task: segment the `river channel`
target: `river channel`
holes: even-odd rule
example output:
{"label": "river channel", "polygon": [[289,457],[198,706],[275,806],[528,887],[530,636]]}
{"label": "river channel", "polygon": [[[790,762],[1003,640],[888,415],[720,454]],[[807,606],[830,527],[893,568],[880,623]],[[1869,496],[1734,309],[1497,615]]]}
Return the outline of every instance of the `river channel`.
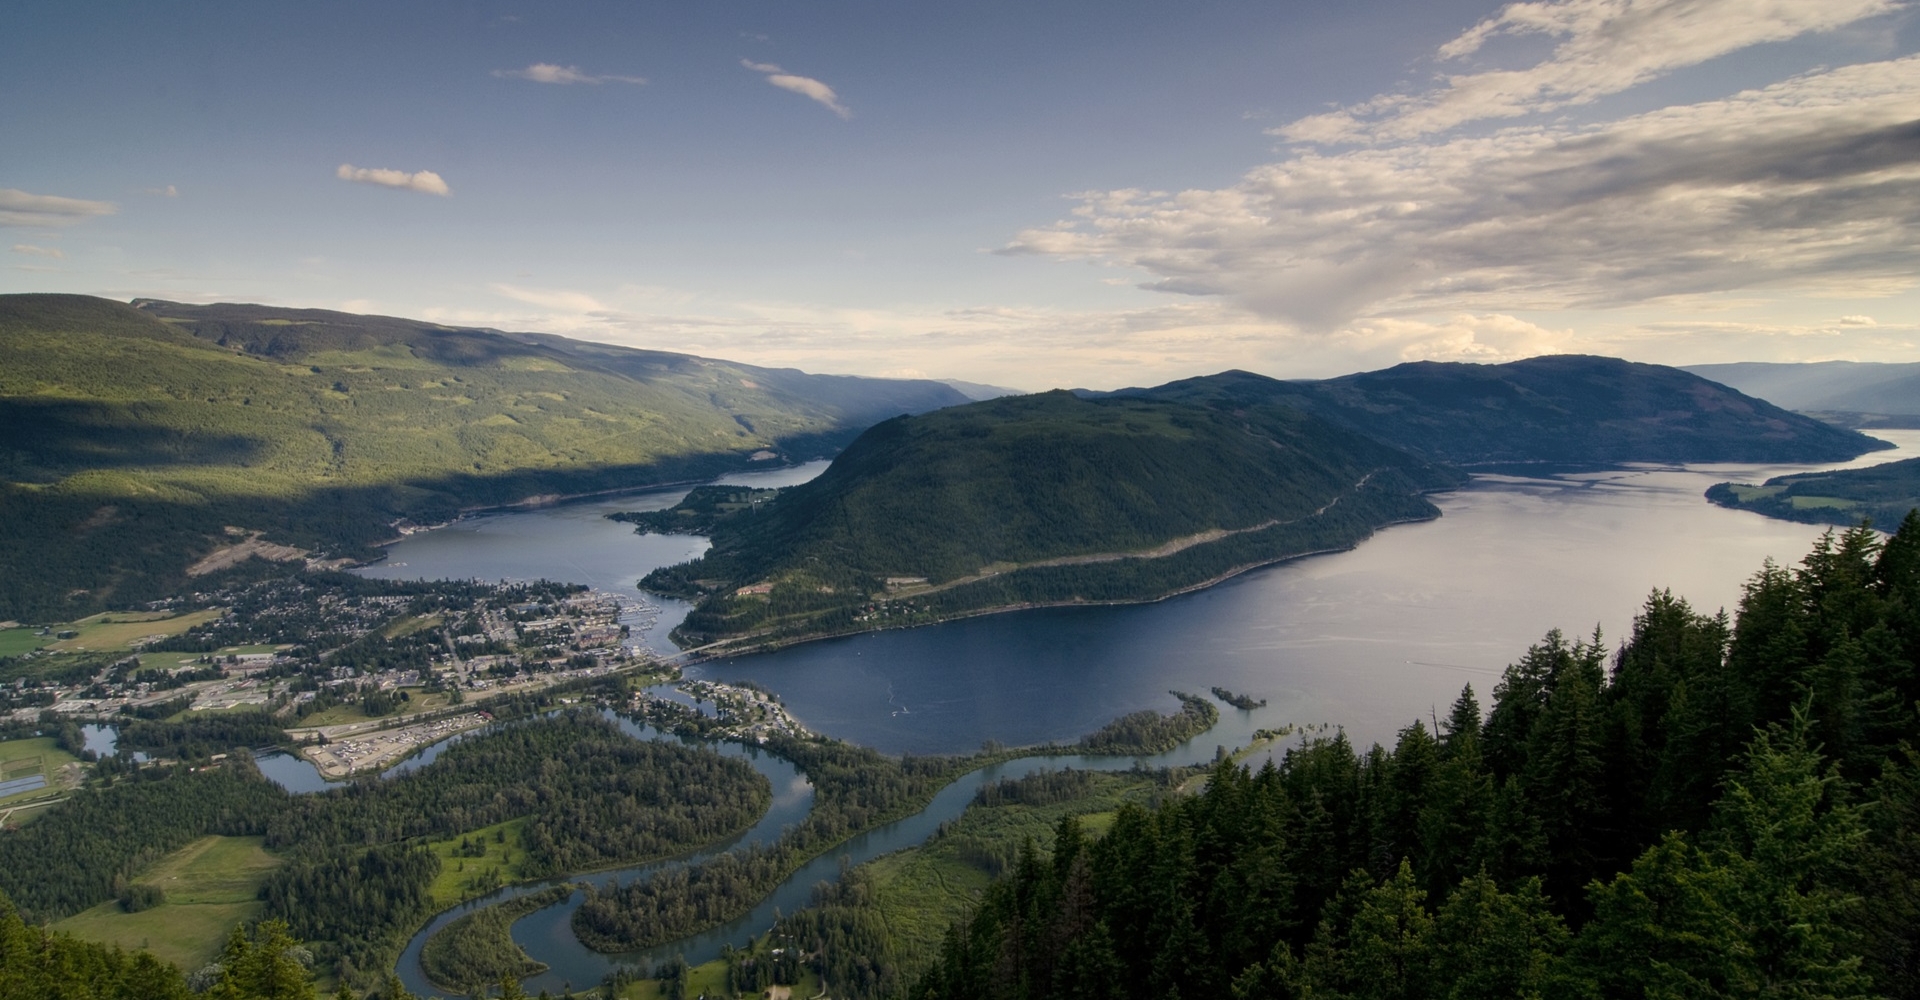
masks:
{"label": "river channel", "polygon": [[[1465,684],[1486,704],[1502,669],[1551,627],[1617,644],[1652,588],[1667,587],[1706,610],[1736,605],[1742,584],[1766,561],[1797,563],[1823,529],[1711,506],[1701,496],[1707,486],[1839,465],[1632,466],[1601,471],[1519,470],[1477,475],[1466,488],[1435,497],[1441,519],[1386,529],[1353,550],[1265,567],[1210,589],[1147,605],[1043,609],[810,643],[777,652],[696,664],[688,676],[753,681],[777,693],[800,721],[819,732],[893,753],[966,753],[988,739],[1014,745],[1070,741],[1129,711],[1175,708],[1170,687],[1202,693],[1215,684],[1268,701],[1250,712],[1223,707],[1220,725],[1188,744],[1142,763],[1154,766],[1203,762],[1220,746],[1242,746],[1256,728],[1319,723],[1339,725],[1362,743],[1387,739],[1412,720],[1443,713]],[[687,490],[659,490],[473,518],[398,542],[368,575],[392,578],[560,579],[636,596],[633,584],[645,571],[700,554],[704,539],[638,535],[606,513],[671,507]],[[816,882],[835,878],[843,857],[854,863],[919,843],[962,810],[982,783],[1048,768],[1125,769],[1135,759],[1037,756],[975,771],[945,788],[922,813],[863,835],[807,865],[750,913],[713,932],[644,952],[602,956],[577,943],[568,920],[584,894],[516,922],[514,939],[551,970],[527,982],[530,989],[584,988],[620,965],[645,969],[676,954],[698,964],[766,929],[775,914],[801,908]],[[626,881],[771,837],[806,813],[812,790],[787,762],[730,744],[714,744],[724,753],[743,755],[775,784],[775,807],[750,832],[694,856],[586,877],[599,884]],[[472,908],[542,887],[510,887],[438,917],[411,941],[399,968],[410,990],[432,994],[417,961],[425,937]],[[1865,456],[1845,466],[1871,465],[1920,454],[1920,431],[1880,431],[1899,448]],[[665,633],[686,613],[684,605],[652,599],[662,612],[642,643],[665,653],[675,649]],[[763,487],[805,481],[825,466],[816,464],[725,479]],[[304,760],[263,761],[268,772],[295,790],[318,790]],[[426,764],[439,750],[434,747],[395,770]],[[625,722],[635,736],[656,735]]]}

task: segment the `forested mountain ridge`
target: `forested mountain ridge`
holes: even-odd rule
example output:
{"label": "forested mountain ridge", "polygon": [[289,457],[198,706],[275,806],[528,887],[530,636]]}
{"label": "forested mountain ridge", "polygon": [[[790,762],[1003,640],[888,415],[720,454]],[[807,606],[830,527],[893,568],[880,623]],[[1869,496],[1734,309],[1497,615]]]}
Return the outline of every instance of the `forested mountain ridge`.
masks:
{"label": "forested mountain ridge", "polygon": [[856,440],[815,480],[712,524],[713,548],[698,562],[659,570],[644,581],[650,589],[705,598],[678,633],[692,643],[755,634],[774,637],[868,628],[1037,603],[1154,599],[1254,565],[1304,553],[1347,547],[1385,523],[1438,516],[1419,493],[1458,485],[1459,475],[1283,406],[1250,410],[1131,398],[1084,400],[1064,391],[993,400],[881,423]]}
{"label": "forested mountain ridge", "polygon": [[1321,381],[1281,381],[1240,371],[1116,393],[1135,397],[1189,401],[1233,399],[1238,405],[1286,405],[1429,459],[1463,466],[1525,462],[1583,463],[1656,462],[1808,462],[1845,460],[1889,445],[1875,439],[1797,414],[1679,369],[1593,356],[1557,355],[1494,365],[1420,361]]}
{"label": "forested mountain ridge", "polygon": [[938,383],[816,376],[672,354],[378,317],[242,305],[192,306],[144,300],[137,307],[85,295],[0,295],[0,564],[38,568],[0,581],[0,618],[70,618],[91,609],[159,597],[185,583],[184,569],[228,538],[228,525],[325,556],[366,556],[397,519],[438,522],[467,507],[705,477],[775,456],[804,458],[831,452],[875,420],[965,401],[957,391]]}

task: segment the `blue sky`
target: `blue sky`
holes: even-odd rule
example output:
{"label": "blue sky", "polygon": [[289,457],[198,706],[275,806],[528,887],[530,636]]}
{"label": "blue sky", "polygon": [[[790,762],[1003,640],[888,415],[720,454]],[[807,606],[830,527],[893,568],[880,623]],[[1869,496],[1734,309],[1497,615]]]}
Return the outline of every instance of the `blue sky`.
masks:
{"label": "blue sky", "polygon": [[1543,0],[1537,3],[1359,0],[1347,3],[849,3],[15,4],[0,54],[0,289],[309,305],[529,330],[824,371],[964,378],[1026,388],[1141,384],[1236,367],[1283,376],[1321,376],[1424,358],[1491,361],[1579,350],[1667,363],[1749,360],[1920,360],[1920,22],[1901,0]]}

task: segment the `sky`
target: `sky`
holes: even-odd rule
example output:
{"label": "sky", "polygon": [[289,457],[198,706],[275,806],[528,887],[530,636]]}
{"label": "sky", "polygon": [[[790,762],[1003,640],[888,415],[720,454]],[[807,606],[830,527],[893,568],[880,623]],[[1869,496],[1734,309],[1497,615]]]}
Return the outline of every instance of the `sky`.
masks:
{"label": "sky", "polygon": [[1599,353],[1670,365],[1735,361],[1920,361],[1920,22],[1915,0],[1382,0],[1226,2],[766,2],[76,3],[15,0],[0,38],[0,289],[329,308],[569,336],[821,372],[965,379],[1021,389],[1142,385],[1238,367],[1279,377],[1323,377],[1417,360],[1497,362],[1546,353]]}

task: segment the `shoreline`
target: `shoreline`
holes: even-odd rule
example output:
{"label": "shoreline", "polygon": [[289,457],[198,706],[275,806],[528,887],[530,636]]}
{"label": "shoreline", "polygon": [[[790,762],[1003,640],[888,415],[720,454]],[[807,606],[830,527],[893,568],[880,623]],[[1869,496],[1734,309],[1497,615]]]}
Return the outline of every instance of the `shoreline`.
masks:
{"label": "shoreline", "polygon": [[1382,530],[1396,525],[1422,523],[1438,520],[1440,515],[1423,518],[1401,518],[1383,523],[1349,544],[1280,556],[1237,566],[1217,575],[1155,596],[1132,599],[1043,601],[990,606],[957,613],[928,621],[787,636],[761,643],[750,643],[704,653],[731,640],[723,640],[703,646],[697,646],[663,657],[664,663],[677,661],[683,666],[702,664],[736,656],[747,656],[772,652],[806,643],[886,631],[929,627],[968,619],[1028,610],[1070,607],[1112,607],[1149,605],[1210,588],[1252,571],[1301,559],[1350,551]]}

